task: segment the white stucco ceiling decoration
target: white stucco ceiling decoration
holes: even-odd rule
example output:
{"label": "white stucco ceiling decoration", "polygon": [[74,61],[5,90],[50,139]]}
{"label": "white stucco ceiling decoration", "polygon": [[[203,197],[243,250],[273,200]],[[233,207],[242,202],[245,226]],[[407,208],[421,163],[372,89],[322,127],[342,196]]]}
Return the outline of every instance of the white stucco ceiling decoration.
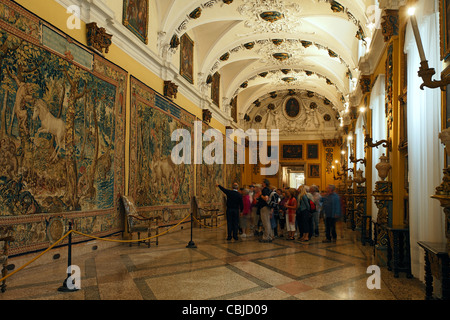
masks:
{"label": "white stucco ceiling decoration", "polygon": [[[303,90],[299,91],[287,90],[282,90],[267,94],[252,103],[252,108],[243,116],[240,125],[243,129],[255,128],[278,129],[281,136],[285,139],[300,135],[302,139],[325,139],[334,138],[336,134],[336,127],[339,127],[340,121],[340,116],[335,107],[331,104],[327,98],[314,92]],[[290,99],[295,99],[298,103],[299,108],[297,113],[293,115],[288,113],[286,109],[286,105]]]}
{"label": "white stucco ceiling decoration", "polygon": [[[297,33],[301,31],[302,25],[300,16],[303,10],[299,3],[287,3],[281,0],[248,0],[236,9],[245,19],[244,26],[251,29],[250,34],[258,33]],[[246,36],[247,34],[239,36]]]}
{"label": "white stucco ceiling decoration", "polygon": [[[353,88],[352,81],[359,76],[358,68],[360,48],[367,44],[365,39],[371,37],[373,31],[369,27],[369,7],[377,4],[375,0],[188,0],[155,0],[159,13],[158,52],[167,65],[172,64],[177,66],[179,62],[179,49],[172,40],[186,33],[193,39],[195,45],[194,70],[195,74],[194,87],[207,99],[210,95],[210,79],[215,72],[220,73],[220,109],[228,113],[230,101],[237,95],[238,114],[242,115],[251,108],[253,101],[273,91],[300,90],[309,90],[326,97],[338,111],[344,110],[348,104],[348,100]],[[267,77],[259,77],[263,72],[269,72]]]}

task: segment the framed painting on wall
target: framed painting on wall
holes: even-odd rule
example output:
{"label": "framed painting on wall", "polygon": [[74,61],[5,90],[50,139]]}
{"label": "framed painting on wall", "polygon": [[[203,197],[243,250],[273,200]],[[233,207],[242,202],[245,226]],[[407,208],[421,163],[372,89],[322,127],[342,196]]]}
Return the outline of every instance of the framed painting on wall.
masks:
{"label": "framed painting on wall", "polygon": [[184,77],[188,81],[192,84],[194,83],[193,78],[194,71],[193,67],[194,55],[194,42],[186,33],[181,36],[180,41],[180,75]]}
{"label": "framed painting on wall", "polygon": [[149,7],[149,0],[123,0],[123,25],[129,29],[133,33],[142,41],[146,44],[148,44],[148,29],[149,13],[148,15]]}
{"label": "framed painting on wall", "polygon": [[[445,115],[442,126],[442,129],[446,129],[450,127],[450,121],[446,121],[450,116],[450,83],[449,86],[448,84],[444,93],[444,115]],[[441,79],[450,76],[450,66],[448,66],[441,74]],[[450,156],[446,154],[445,165],[447,167],[450,163]]]}
{"label": "framed painting on wall", "polygon": [[307,159],[318,159],[319,157],[319,145],[317,144],[307,144]]}
{"label": "framed painting on wall", "polygon": [[320,164],[309,164],[308,167],[308,178],[320,178]]}
{"label": "framed painting on wall", "polygon": [[220,94],[220,75],[217,71],[213,76],[212,78],[211,91],[211,98],[214,104],[218,106],[219,106]]}
{"label": "framed painting on wall", "polygon": [[449,48],[450,42],[450,0],[440,0],[440,38],[441,56],[441,60],[445,60],[447,61],[450,57],[450,46]]}
{"label": "framed painting on wall", "polygon": [[282,146],[282,155],[283,159],[303,159],[303,145],[301,144],[286,144]]}
{"label": "framed painting on wall", "polygon": [[285,112],[288,117],[292,118],[296,118],[300,113],[300,104],[298,100],[296,98],[292,97],[287,100],[285,104]]}

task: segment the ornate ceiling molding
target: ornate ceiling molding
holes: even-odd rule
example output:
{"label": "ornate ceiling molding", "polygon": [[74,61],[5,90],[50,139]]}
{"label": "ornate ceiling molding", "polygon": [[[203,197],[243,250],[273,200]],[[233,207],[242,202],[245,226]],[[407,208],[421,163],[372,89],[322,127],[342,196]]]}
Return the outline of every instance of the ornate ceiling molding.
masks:
{"label": "ornate ceiling molding", "polygon": [[238,13],[245,17],[244,26],[253,30],[249,33],[296,33],[301,32],[302,24],[299,17],[303,10],[301,6],[297,3],[285,4],[285,2],[281,0],[247,0],[237,8]]}
{"label": "ornate ceiling molding", "polygon": [[[220,53],[219,58],[216,59],[209,71],[211,75],[221,68],[221,64],[227,63],[233,54],[247,50],[253,50],[263,57],[263,59],[267,59],[267,62],[272,62],[281,65],[287,65],[291,66],[302,63],[302,57],[308,48],[313,46],[320,50],[325,52],[332,59],[336,60],[347,68],[348,76],[352,77],[351,67],[335,50],[316,42],[299,39],[285,38],[280,38],[272,39],[260,39],[244,43],[233,48],[225,52]],[[284,61],[274,60],[272,54],[276,52],[286,52],[291,54],[291,59]]]}
{"label": "ornate ceiling molding", "polygon": [[[342,103],[346,103],[344,93],[339,89],[340,88],[325,76],[319,73],[307,70],[301,69],[272,69],[264,72],[260,72],[250,77],[241,84],[234,92],[233,97],[239,94],[242,90],[247,88],[250,81],[254,81],[261,78],[267,79],[267,82],[275,85],[281,87],[281,90],[285,90],[289,87],[295,87],[295,85],[302,85],[303,82],[313,76],[317,77],[317,79],[322,80],[328,85],[335,88],[337,95],[341,97],[340,99]],[[243,86],[241,85],[246,83],[247,85]],[[293,78],[290,80],[285,78]]]}

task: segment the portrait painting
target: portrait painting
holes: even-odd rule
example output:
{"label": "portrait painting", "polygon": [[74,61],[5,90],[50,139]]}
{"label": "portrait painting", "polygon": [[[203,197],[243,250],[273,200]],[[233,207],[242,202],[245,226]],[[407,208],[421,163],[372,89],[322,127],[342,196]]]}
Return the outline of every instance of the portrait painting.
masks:
{"label": "portrait painting", "polygon": [[124,0],[123,5],[123,24],[142,41],[146,44],[148,44],[148,32],[149,10],[149,0]]}
{"label": "portrait painting", "polygon": [[285,111],[288,116],[292,118],[294,118],[298,116],[300,112],[300,106],[299,101],[295,98],[291,98],[286,102],[285,107]]}
{"label": "portrait painting", "polygon": [[180,41],[180,75],[184,77],[188,81],[192,84],[194,83],[193,78],[194,71],[193,67],[194,47],[194,42],[186,33],[181,36]]}
{"label": "portrait painting", "polygon": [[308,167],[308,178],[320,178],[320,164],[309,164]]}
{"label": "portrait painting", "polygon": [[447,61],[450,57],[450,50],[449,46],[450,42],[450,34],[449,30],[450,26],[450,0],[440,0],[440,38],[441,56],[441,60]]}
{"label": "portrait painting", "polygon": [[303,145],[301,144],[286,144],[282,146],[282,155],[283,159],[303,159]]}
{"label": "portrait painting", "polygon": [[211,91],[211,98],[214,103],[218,106],[219,106],[220,94],[220,75],[217,71],[213,76],[212,78]]}
{"label": "portrait painting", "polygon": [[319,145],[317,144],[307,144],[307,159],[318,159],[319,157]]}

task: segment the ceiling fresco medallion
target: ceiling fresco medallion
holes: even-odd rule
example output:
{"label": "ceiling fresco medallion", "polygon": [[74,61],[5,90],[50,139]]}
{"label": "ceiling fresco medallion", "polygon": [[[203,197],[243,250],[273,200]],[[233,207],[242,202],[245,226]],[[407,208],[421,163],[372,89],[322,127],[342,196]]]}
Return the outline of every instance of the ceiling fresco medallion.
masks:
{"label": "ceiling fresco medallion", "polygon": [[281,12],[275,11],[266,11],[261,13],[260,12],[260,17],[264,20],[269,22],[272,23],[279,20],[284,18],[284,16]]}
{"label": "ceiling fresco medallion", "polygon": [[296,80],[296,78],[292,77],[283,77],[282,80],[288,83],[290,83]]}
{"label": "ceiling fresco medallion", "polygon": [[301,27],[300,14],[302,10],[301,6],[297,3],[287,4],[283,1],[277,0],[246,0],[242,5],[237,8],[237,10],[241,15],[246,17],[245,24],[246,27],[253,29],[253,32],[285,32],[294,33],[299,32]]}
{"label": "ceiling fresco medallion", "polygon": [[300,105],[299,101],[295,98],[291,98],[286,101],[284,110],[287,116],[291,118],[295,118],[299,115],[300,111]]}
{"label": "ceiling fresco medallion", "polygon": [[290,58],[292,56],[288,53],[281,52],[277,53],[274,53],[272,56],[279,61],[284,61]]}

